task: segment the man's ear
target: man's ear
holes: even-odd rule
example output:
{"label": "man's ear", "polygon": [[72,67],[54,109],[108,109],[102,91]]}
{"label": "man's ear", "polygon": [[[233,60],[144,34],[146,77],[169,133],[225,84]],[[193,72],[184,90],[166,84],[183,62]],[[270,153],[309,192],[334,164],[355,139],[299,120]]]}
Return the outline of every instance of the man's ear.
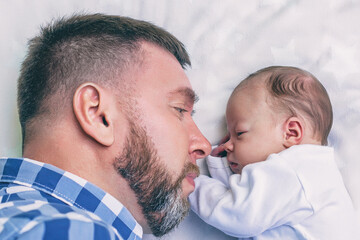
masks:
{"label": "man's ear", "polygon": [[294,145],[296,145],[300,144],[304,136],[304,130],[302,121],[297,117],[289,117],[284,124],[284,134],[283,143],[284,147],[288,148]]}
{"label": "man's ear", "polygon": [[109,98],[109,94],[106,94],[104,89],[97,85],[93,83],[84,83],[78,87],[73,97],[73,107],[74,113],[79,124],[85,133],[99,143],[105,146],[109,146],[113,144],[114,140],[114,130],[112,121],[111,116],[111,110],[110,106],[111,102],[106,98]]}

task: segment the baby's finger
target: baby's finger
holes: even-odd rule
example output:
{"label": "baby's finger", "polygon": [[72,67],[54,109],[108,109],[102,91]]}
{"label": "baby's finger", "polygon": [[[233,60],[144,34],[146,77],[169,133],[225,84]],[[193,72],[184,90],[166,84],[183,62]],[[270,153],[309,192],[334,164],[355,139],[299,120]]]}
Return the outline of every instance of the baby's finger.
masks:
{"label": "baby's finger", "polygon": [[223,155],[223,154],[221,153],[226,152],[223,144],[220,145],[212,150],[211,155],[211,156],[215,156],[217,157]]}

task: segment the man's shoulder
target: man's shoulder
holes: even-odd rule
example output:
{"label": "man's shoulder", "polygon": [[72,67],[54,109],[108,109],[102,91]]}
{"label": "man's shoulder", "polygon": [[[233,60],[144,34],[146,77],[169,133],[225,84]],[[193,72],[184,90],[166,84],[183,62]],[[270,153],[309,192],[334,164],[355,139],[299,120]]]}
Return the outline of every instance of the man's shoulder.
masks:
{"label": "man's shoulder", "polygon": [[70,239],[120,239],[114,229],[103,221],[93,213],[75,207],[60,203],[35,200],[19,200],[0,204],[0,239]]}
{"label": "man's shoulder", "polygon": [[[60,230],[67,233],[72,238],[78,237],[81,239],[110,239],[120,239],[119,234],[122,234],[123,238],[128,238],[133,236],[141,236],[141,227],[123,205],[109,194],[94,185],[79,177],[54,166],[29,159],[11,158],[0,158],[0,239],[9,239],[20,238],[19,232],[23,236],[25,229],[27,234],[36,234],[25,239],[44,239],[43,235],[47,237],[47,233],[56,233]],[[92,236],[90,238],[85,234],[79,237],[77,234],[84,231]],[[59,239],[67,239],[64,236]]]}
{"label": "man's shoulder", "polygon": [[70,239],[119,239],[116,232],[111,226],[107,224],[94,214],[88,211],[84,210],[55,201],[37,200],[23,200],[17,199],[14,201],[8,201],[0,204],[0,239]]}

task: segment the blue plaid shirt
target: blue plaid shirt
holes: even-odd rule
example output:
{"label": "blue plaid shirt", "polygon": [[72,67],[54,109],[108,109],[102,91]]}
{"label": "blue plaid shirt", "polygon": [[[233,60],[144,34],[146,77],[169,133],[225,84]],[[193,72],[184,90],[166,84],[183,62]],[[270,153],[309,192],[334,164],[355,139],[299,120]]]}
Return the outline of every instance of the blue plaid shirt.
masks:
{"label": "blue plaid shirt", "polygon": [[101,240],[114,239],[142,239],[142,229],[127,209],[116,199],[96,186],[77,176],[48,164],[43,163],[28,159],[16,158],[0,158],[0,239],[49,239],[54,240],[59,239],[64,240],[97,239]]}

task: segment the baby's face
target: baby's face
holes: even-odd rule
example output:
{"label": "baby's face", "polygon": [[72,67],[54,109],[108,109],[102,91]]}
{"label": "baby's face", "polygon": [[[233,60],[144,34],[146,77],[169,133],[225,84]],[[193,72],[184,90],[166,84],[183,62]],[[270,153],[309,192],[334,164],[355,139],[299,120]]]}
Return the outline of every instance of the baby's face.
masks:
{"label": "baby's face", "polygon": [[272,153],[277,153],[285,149],[283,145],[283,125],[281,120],[281,116],[277,116],[266,102],[266,91],[259,86],[255,87],[248,86],[241,89],[231,96],[228,102],[226,113],[227,125],[230,138],[224,145],[227,152],[227,158],[231,168],[234,173],[241,173],[243,167],[248,164],[263,161]]}

